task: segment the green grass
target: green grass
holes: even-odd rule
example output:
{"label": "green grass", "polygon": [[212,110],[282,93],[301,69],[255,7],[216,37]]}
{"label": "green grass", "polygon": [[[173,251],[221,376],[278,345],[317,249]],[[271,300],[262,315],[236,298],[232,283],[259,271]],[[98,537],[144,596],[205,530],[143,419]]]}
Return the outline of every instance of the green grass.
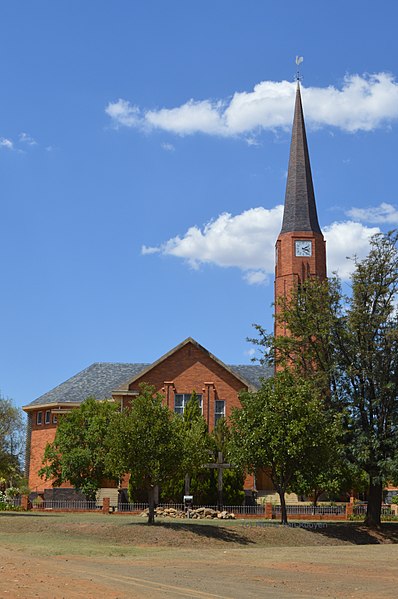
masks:
{"label": "green grass", "polygon": [[[145,548],[125,544],[113,538],[107,542],[106,532],[93,535],[92,530],[93,524],[101,529],[101,525],[110,523],[110,517],[93,514],[36,514],[26,513],[12,514],[2,512],[0,516],[0,542],[1,546],[17,551],[25,551],[40,556],[74,555],[89,556],[136,556],[145,553]],[[128,521],[116,521],[125,519],[112,518],[112,528],[121,526]],[[90,525],[90,530],[85,534],[84,525]]]}

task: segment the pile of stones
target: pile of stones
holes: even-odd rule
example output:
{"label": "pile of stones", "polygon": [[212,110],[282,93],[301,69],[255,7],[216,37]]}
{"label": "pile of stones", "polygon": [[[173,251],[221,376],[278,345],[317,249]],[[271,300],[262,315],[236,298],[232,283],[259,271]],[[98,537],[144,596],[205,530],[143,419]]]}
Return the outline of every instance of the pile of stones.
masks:
{"label": "pile of stones", "polygon": [[[219,511],[209,508],[201,507],[189,511],[189,519],[235,519],[235,514],[227,511]],[[155,509],[155,515],[158,517],[178,518],[183,519],[188,517],[187,512],[173,508],[165,508],[159,507]],[[143,517],[148,517],[149,510],[147,509],[140,514]]]}

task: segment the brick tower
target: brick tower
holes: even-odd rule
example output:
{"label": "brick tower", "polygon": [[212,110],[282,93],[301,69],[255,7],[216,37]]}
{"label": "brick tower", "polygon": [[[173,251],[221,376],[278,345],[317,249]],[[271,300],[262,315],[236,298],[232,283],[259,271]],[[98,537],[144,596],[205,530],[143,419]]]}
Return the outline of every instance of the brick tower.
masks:
{"label": "brick tower", "polygon": [[[319,225],[317,214],[304,119],[301,100],[300,84],[297,80],[297,87],[288,172],[282,228],[276,243],[275,292],[276,313],[278,298],[287,297],[294,286],[298,285],[309,276],[326,277],[326,251],[324,238]],[[286,333],[280,325],[276,324],[275,329],[275,335],[282,335]]]}

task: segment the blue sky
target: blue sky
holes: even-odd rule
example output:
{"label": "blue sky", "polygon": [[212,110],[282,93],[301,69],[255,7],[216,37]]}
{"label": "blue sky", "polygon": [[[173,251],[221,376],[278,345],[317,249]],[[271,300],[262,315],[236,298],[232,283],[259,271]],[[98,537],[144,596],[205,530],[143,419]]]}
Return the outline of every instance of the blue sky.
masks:
{"label": "blue sky", "polygon": [[370,233],[398,226],[398,195],[396,181],[398,133],[398,58],[396,29],[398,6],[394,1],[281,2],[218,0],[185,1],[15,0],[0,4],[0,224],[1,293],[0,298],[0,389],[22,406],[95,361],[151,362],[190,335],[227,363],[248,363],[253,321],[272,327],[273,273],[273,245],[279,229],[284,196],[294,98],[295,55],[303,55],[303,99],[319,218],[328,240],[329,267],[348,277],[347,255],[366,253]]}

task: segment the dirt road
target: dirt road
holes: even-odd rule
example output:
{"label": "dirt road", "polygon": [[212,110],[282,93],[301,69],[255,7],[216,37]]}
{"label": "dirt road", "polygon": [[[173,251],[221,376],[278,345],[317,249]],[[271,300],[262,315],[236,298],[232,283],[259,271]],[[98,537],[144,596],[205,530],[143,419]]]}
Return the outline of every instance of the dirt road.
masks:
{"label": "dirt road", "polygon": [[78,598],[97,599],[154,598],[233,599],[265,597],[282,598],[356,598],[367,599],[396,597],[398,582],[398,545],[375,545],[369,546],[244,548],[220,550],[158,548],[155,553],[151,547],[136,557],[82,558],[74,556],[32,557],[30,553],[22,549],[12,552],[0,547],[0,597],[28,599],[35,597],[46,599]]}

